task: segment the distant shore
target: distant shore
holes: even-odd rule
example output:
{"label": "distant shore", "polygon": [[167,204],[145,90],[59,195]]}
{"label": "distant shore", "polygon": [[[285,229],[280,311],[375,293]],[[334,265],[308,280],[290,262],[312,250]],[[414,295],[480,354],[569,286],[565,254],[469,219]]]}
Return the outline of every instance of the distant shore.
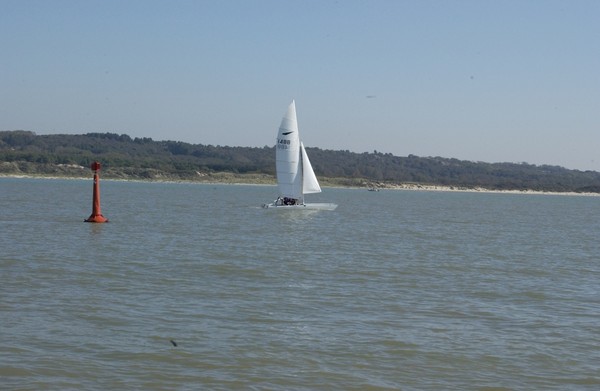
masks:
{"label": "distant shore", "polygon": [[[527,189],[521,190],[504,190],[488,189],[481,187],[448,186],[412,183],[391,184],[387,183],[376,183],[358,180],[351,181],[328,178],[321,178],[322,187],[339,188],[348,188],[383,191],[388,190],[424,191],[441,192],[470,192],[474,193],[550,195],[585,196],[600,196],[600,193],[582,192],[562,192],[540,191]],[[169,178],[138,178],[106,176],[102,180],[111,181],[122,181],[156,183],[187,183],[210,184],[251,185],[277,185],[274,177],[263,174],[249,174],[215,173],[192,180]],[[70,175],[60,176],[54,175],[15,173],[0,173],[0,178],[47,179],[91,180],[92,175],[86,176]]]}
{"label": "distant shore", "polygon": [[556,192],[529,190],[500,190],[488,189],[480,187],[468,188],[470,187],[450,186],[431,185],[411,184],[399,184],[389,187],[389,189],[398,190],[429,191],[454,192],[465,192],[486,193],[509,194],[527,194],[550,195],[588,196],[600,196],[600,193]]}

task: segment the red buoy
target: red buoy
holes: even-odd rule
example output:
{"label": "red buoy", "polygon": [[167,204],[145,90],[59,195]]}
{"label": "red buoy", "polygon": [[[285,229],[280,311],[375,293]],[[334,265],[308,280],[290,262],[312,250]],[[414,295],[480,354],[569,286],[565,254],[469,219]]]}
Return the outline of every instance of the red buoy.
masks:
{"label": "red buoy", "polygon": [[100,202],[99,179],[98,171],[99,171],[101,167],[100,163],[95,161],[91,164],[91,168],[94,172],[93,202],[93,208],[92,213],[88,219],[84,220],[85,222],[98,223],[103,223],[108,222],[108,219],[103,216],[101,212]]}

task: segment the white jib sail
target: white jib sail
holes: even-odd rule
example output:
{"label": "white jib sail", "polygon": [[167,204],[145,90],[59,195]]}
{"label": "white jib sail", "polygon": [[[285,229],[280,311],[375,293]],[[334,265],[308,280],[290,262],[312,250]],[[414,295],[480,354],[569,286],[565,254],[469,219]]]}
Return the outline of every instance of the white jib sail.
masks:
{"label": "white jib sail", "polygon": [[295,101],[292,101],[288,108],[286,113],[282,119],[278,132],[276,147],[276,169],[277,179],[280,196],[298,199],[302,197],[302,173],[299,168],[300,160],[300,144],[298,132],[298,127],[296,114]]}
{"label": "white jib sail", "polygon": [[321,189],[311,164],[302,142],[300,142],[301,156],[302,165],[303,181],[303,188],[302,190],[303,194],[317,193],[321,192]]}

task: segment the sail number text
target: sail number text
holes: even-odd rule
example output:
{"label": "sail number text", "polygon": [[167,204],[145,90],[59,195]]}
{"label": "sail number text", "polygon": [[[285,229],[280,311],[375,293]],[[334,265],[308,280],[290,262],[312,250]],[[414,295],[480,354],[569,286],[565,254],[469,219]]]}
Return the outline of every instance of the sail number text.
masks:
{"label": "sail number text", "polygon": [[278,149],[289,149],[290,147],[290,140],[278,139],[277,146]]}

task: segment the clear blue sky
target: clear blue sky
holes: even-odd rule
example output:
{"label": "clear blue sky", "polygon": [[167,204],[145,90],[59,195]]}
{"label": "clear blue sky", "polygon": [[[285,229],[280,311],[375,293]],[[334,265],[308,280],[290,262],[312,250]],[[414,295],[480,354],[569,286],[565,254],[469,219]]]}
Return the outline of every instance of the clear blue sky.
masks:
{"label": "clear blue sky", "polygon": [[184,1],[0,0],[0,130],[31,130],[38,134],[107,132],[212,145],[257,146],[273,145],[281,117],[292,99],[296,100],[301,137],[306,145],[326,149],[391,153],[395,155],[441,156],[476,161],[559,165],[575,169],[600,171],[600,1],[594,0],[493,0],[429,1],[337,0],[242,0]]}

